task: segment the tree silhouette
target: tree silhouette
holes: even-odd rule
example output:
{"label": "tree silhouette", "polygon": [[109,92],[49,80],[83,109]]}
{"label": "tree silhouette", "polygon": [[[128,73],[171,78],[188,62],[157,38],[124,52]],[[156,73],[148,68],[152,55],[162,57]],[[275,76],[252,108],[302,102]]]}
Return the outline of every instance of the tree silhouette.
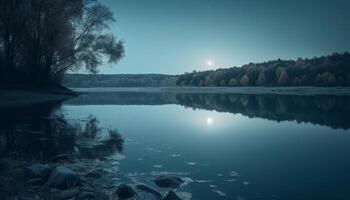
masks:
{"label": "tree silhouette", "polygon": [[98,72],[98,66],[105,61],[112,63],[116,63],[123,57],[124,53],[123,42],[118,39],[107,31],[111,23],[115,21],[113,14],[109,9],[95,0],[12,0],[2,0],[0,3],[0,71],[2,75],[2,82],[28,82],[37,85],[60,84],[63,76],[67,71],[84,68],[92,73]]}

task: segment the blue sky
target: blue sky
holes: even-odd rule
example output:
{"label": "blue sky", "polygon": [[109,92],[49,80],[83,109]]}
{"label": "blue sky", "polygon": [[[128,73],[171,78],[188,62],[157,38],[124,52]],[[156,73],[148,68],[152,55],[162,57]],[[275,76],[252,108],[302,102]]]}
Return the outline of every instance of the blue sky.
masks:
{"label": "blue sky", "polygon": [[[309,57],[325,55],[335,52],[350,51],[350,0],[297,0],[293,1],[281,0],[100,0],[114,12],[117,21],[111,25],[111,31],[119,38],[125,41],[126,54],[124,59],[116,66],[106,65],[100,68],[100,73],[155,73],[178,74],[195,70],[202,70],[236,66],[248,63],[280,58],[285,59],[295,59],[299,57]],[[208,67],[207,60],[212,60],[213,65]]]}

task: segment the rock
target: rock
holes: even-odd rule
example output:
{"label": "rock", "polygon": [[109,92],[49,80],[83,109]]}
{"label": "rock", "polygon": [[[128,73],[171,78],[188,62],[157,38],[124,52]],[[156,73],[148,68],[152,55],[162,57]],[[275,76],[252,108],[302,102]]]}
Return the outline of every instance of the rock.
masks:
{"label": "rock", "polygon": [[67,154],[60,154],[58,155],[57,155],[53,157],[50,158],[50,161],[53,162],[57,162],[68,161],[70,160],[70,156]]}
{"label": "rock", "polygon": [[161,194],[157,191],[143,184],[139,184],[141,185],[137,185],[136,188],[140,191],[151,194],[157,198],[157,199],[161,199]]}
{"label": "rock", "polygon": [[30,177],[38,177],[44,179],[42,180],[46,180],[49,176],[52,170],[51,169],[48,165],[39,164],[35,164],[30,166],[26,168],[25,167],[26,174]]}
{"label": "rock", "polygon": [[173,176],[163,175],[165,176],[160,176],[155,179],[154,181],[157,186],[164,188],[179,188],[184,182],[181,178]]}
{"label": "rock", "polygon": [[179,197],[178,197],[176,193],[172,191],[169,191],[169,192],[165,197],[163,200],[183,200]]}
{"label": "rock", "polygon": [[33,179],[29,179],[27,182],[27,184],[28,186],[41,185],[44,183],[44,180],[40,178],[31,178]]}
{"label": "rock", "polygon": [[119,199],[129,199],[135,196],[136,194],[136,193],[133,188],[125,184],[121,184],[121,186],[120,184],[115,192],[115,194],[118,198]]}
{"label": "rock", "polygon": [[78,197],[78,199],[94,199],[95,198],[95,194],[93,192],[89,192],[83,191],[85,192],[81,192]]}
{"label": "rock", "polygon": [[70,190],[66,190],[61,192],[55,196],[55,199],[58,200],[63,200],[72,198],[78,195],[81,192],[77,189],[72,189]]}
{"label": "rock", "polygon": [[65,167],[59,166],[60,167],[56,167],[51,174],[48,181],[48,187],[51,188],[51,187],[63,189],[68,189],[78,185],[80,185],[81,182],[75,172],[70,169]]}

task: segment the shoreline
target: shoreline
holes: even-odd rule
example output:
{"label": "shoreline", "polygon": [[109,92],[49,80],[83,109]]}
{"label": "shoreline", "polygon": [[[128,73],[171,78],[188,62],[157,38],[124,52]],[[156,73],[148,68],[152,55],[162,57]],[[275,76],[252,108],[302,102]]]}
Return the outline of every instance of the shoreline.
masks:
{"label": "shoreline", "polygon": [[0,108],[3,108],[15,106],[24,106],[39,103],[61,101],[71,98],[78,95],[79,93],[67,90],[58,91],[58,90],[54,91],[46,90],[30,90],[10,89],[0,89]]}
{"label": "shoreline", "polygon": [[304,96],[317,95],[325,95],[346,96],[350,96],[350,87],[94,87],[89,88],[69,88],[72,90],[79,93],[107,92],[122,92],[145,93],[191,93],[196,94],[200,93],[207,94],[215,94],[213,93],[222,94],[251,94],[290,95],[300,95]]}
{"label": "shoreline", "polygon": [[71,88],[64,90],[36,90],[8,89],[0,89],[0,108],[4,108],[14,106],[23,106],[38,103],[57,101],[63,101],[84,93],[105,93],[103,92],[122,93],[126,92],[131,93],[166,93],[189,94],[243,94],[252,95],[256,94],[263,95],[288,95],[311,96],[321,95],[336,96],[350,96],[350,87],[115,87],[107,87],[105,88],[100,87],[96,88]]}

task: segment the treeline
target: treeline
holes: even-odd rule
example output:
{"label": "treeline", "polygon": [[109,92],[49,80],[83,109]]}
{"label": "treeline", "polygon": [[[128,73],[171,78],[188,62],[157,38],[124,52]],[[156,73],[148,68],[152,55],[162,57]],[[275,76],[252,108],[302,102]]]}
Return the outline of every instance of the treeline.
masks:
{"label": "treeline", "polygon": [[79,74],[67,74],[64,79],[63,84],[67,87],[85,88],[88,87],[151,87],[172,86],[176,85],[177,76],[170,75],[156,74],[115,74],[107,75],[99,74],[101,75]]}
{"label": "treeline", "polygon": [[260,86],[350,86],[350,55],[347,51],[346,53],[337,53],[327,56],[318,57],[310,59],[284,60],[280,59],[261,63],[252,63],[239,67],[234,67],[226,69],[220,69],[208,71],[186,73],[180,76],[176,82],[176,86]]}
{"label": "treeline", "polygon": [[98,66],[105,61],[112,63],[116,63],[124,56],[124,50],[122,41],[117,40],[115,36],[106,31],[111,23],[114,22],[113,13],[105,6],[101,4],[96,0],[91,1],[81,0],[0,0],[0,86],[17,84],[39,86],[56,85],[61,83],[63,77],[66,72],[83,68],[90,72],[94,73],[98,72]]}

